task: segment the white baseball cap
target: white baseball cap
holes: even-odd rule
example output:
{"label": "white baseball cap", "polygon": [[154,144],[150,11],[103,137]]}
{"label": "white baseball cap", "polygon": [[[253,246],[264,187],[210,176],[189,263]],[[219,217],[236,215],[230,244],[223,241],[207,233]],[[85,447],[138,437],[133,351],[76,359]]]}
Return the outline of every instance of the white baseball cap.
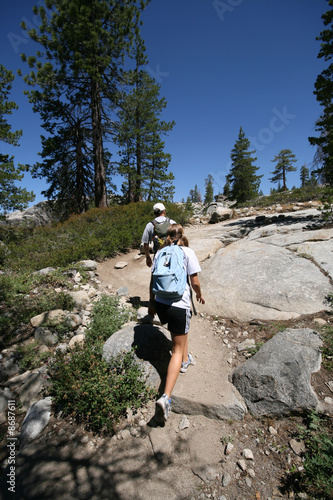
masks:
{"label": "white baseball cap", "polygon": [[161,203],[156,203],[153,207],[153,209],[154,213],[159,212],[163,212],[165,210],[165,206]]}

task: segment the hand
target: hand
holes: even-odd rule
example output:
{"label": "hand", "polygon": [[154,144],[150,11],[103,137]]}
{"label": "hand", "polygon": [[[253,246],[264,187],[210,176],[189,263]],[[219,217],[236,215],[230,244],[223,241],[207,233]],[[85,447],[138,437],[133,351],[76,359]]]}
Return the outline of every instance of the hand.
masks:
{"label": "hand", "polygon": [[149,302],[148,313],[153,319],[156,313],[155,308],[155,304],[151,302]]}
{"label": "hand", "polygon": [[196,295],[196,299],[199,303],[204,304],[205,304],[205,300],[202,296]]}
{"label": "hand", "polygon": [[152,265],[152,260],[150,256],[146,256],[146,265],[149,267],[153,266]]}

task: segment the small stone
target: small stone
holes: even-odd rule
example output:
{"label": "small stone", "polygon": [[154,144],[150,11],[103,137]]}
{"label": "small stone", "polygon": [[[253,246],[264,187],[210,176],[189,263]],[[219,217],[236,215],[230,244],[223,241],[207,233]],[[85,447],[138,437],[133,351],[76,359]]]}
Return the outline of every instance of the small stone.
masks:
{"label": "small stone", "polygon": [[246,460],[254,460],[253,452],[249,449],[244,449],[242,453],[242,454]]}
{"label": "small stone", "polygon": [[234,445],[230,442],[228,442],[225,448],[225,455],[230,455],[230,454],[232,451],[234,447]]}
{"label": "small stone", "polygon": [[277,435],[277,431],[273,426],[269,426],[269,430],[268,428],[270,434],[273,436]]}
{"label": "small stone", "polygon": [[324,400],[325,403],[331,405],[333,405],[333,398],[329,397],[325,397]]}
{"label": "small stone", "polygon": [[246,471],[247,467],[245,460],[241,459],[237,462],[237,464],[240,468],[242,471]]}
{"label": "small stone", "polygon": [[240,352],[255,348],[255,343],[254,339],[246,339],[244,342],[240,343],[237,347],[237,351]]}
{"label": "small stone", "polygon": [[229,473],[225,472],[224,474],[223,472],[222,481],[222,485],[223,487],[227,487],[230,484],[231,480],[231,475]]}
{"label": "small stone", "polygon": [[179,425],[179,430],[181,431],[187,428],[189,428],[190,425],[188,420],[186,416],[183,416]]}
{"label": "small stone", "polygon": [[249,477],[245,477],[245,482],[248,487],[251,488],[252,484],[252,482],[250,478]]}
{"label": "small stone", "polygon": [[300,455],[300,454],[305,452],[307,450],[303,441],[296,441],[295,439],[291,439],[290,443],[289,443],[291,448],[294,452],[296,455]]}
{"label": "small stone", "polygon": [[248,474],[251,478],[255,478],[255,473],[254,469],[250,468],[247,472]]}
{"label": "small stone", "polygon": [[128,264],[127,262],[119,262],[115,264],[114,268],[117,269],[121,269],[125,268]]}

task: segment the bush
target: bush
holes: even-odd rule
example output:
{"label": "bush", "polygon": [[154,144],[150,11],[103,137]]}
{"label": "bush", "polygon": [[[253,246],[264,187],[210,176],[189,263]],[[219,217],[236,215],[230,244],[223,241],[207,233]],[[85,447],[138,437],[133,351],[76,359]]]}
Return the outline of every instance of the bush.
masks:
{"label": "bush", "polygon": [[[153,219],[153,203],[141,202],[122,206],[116,206],[104,209],[92,209],[80,215],[73,216],[65,222],[23,231],[22,228],[7,230],[0,230],[0,237],[6,245],[8,252],[0,257],[2,266],[18,271],[37,270],[47,266],[58,267],[64,267],[79,260],[90,259],[101,260],[132,248],[139,248],[143,231],[146,223]],[[189,214],[183,207],[173,204],[166,204],[168,215],[182,225],[186,223]]]}
{"label": "bush", "polygon": [[116,297],[110,296],[103,296],[95,305],[93,311],[91,321],[88,328],[87,338],[93,342],[98,341],[106,341],[113,333],[121,328],[130,318],[130,312],[124,308],[119,306],[119,299]]}
{"label": "bush", "polygon": [[134,350],[117,356],[108,363],[102,358],[102,349],[104,340],[120,328],[128,318],[128,312],[119,306],[118,300],[113,297],[103,297],[94,307],[91,322],[83,345],[76,344],[69,354],[57,351],[56,356],[50,367],[51,371],[51,386],[50,393],[56,406],[60,406],[65,416],[70,415],[78,422],[83,422],[90,429],[101,432],[112,432],[119,419],[126,414],[127,408],[136,409],[145,404],[156,392],[147,387],[143,371],[138,364],[135,357]]}
{"label": "bush", "polygon": [[313,499],[329,499],[333,498],[333,478],[332,474],[333,466],[333,443],[332,418],[320,416],[314,412],[307,416],[305,426],[300,428],[300,433],[298,437],[304,441],[307,449],[304,456],[304,471],[300,472],[299,471],[289,474],[288,478],[288,482],[299,491],[306,492]]}
{"label": "bush", "polygon": [[0,307],[3,312],[0,318],[0,335],[3,343],[6,347],[11,338],[14,330],[18,328],[21,323],[28,323],[32,317],[48,310],[59,309],[72,310],[75,304],[72,298],[67,294],[63,292],[58,293],[53,289],[57,286],[64,286],[66,283],[66,279],[59,271],[45,275],[34,275],[25,272],[19,273],[17,272],[6,275],[0,275]]}

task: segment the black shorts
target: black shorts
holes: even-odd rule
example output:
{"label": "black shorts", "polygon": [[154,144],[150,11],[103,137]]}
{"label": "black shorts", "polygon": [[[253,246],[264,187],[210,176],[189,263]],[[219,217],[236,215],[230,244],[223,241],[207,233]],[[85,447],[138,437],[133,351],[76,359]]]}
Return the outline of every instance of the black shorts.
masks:
{"label": "black shorts", "polygon": [[187,334],[189,329],[191,316],[192,314],[190,310],[176,307],[171,305],[168,305],[155,301],[155,309],[158,316],[162,325],[168,324],[168,330],[172,333],[179,335]]}

